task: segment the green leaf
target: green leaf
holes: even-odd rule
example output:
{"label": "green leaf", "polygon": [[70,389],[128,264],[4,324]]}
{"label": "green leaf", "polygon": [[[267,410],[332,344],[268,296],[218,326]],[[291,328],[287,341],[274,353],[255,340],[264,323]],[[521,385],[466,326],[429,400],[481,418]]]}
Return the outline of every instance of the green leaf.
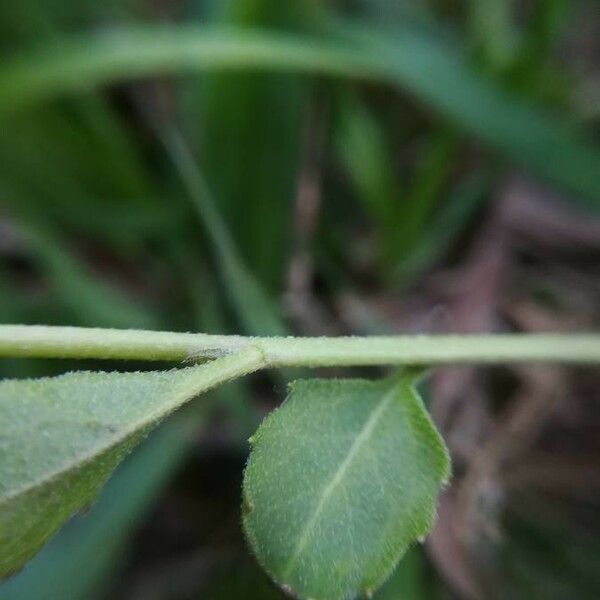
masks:
{"label": "green leaf", "polygon": [[214,198],[207,184],[203,173],[193,157],[185,140],[175,128],[165,128],[161,133],[161,137],[170,158],[177,170],[205,232],[212,244],[216,259],[218,271],[222,277],[226,292],[246,332],[252,335],[286,335],[290,333],[267,292],[246,265],[218,209]]}
{"label": "green leaf", "polygon": [[475,136],[504,155],[550,181],[571,190],[597,207],[600,201],[600,152],[597,146],[568,122],[505,91],[493,83],[477,75],[461,50],[440,36],[429,35],[412,26],[397,26],[393,32],[345,23],[327,26],[327,36],[270,32],[254,29],[195,26],[165,27],[136,27],[105,34],[58,40],[36,52],[12,58],[0,69],[0,119],[8,119],[18,112],[60,94],[85,90],[125,78],[134,78],[165,73],[223,69],[279,71],[359,78],[399,85],[433,110],[447,118],[462,131]]}
{"label": "green leaf", "polygon": [[409,545],[427,533],[433,521],[437,491],[450,475],[449,456],[414,387],[415,372],[404,372],[395,378],[379,382],[360,380],[316,380],[295,382],[284,404],[267,418],[252,440],[253,446],[244,479],[244,530],[261,565],[282,588],[299,597],[330,600],[354,598],[361,593],[370,594],[385,581]]}
{"label": "green leaf", "polygon": [[340,104],[340,113],[335,134],[335,143],[336,151],[359,200],[368,216],[373,220],[384,248],[384,257],[389,260],[391,243],[397,244],[398,209],[403,199],[403,193],[397,177],[393,149],[383,125],[378,121],[366,105],[358,97],[348,94]]}
{"label": "green leaf", "polygon": [[71,252],[64,246],[60,237],[51,227],[36,224],[23,226],[23,233],[35,259],[51,286],[56,299],[71,313],[71,322],[99,327],[146,328],[158,329],[161,325],[158,317],[140,302],[129,298],[123,291],[93,273],[75,252]]}
{"label": "green leaf", "polygon": [[0,586],[0,600],[25,600],[37,597],[40,590],[44,589],[44,600],[85,600],[94,596],[94,592],[118,564],[128,540],[154,507],[158,496],[162,493],[193,444],[193,434],[204,420],[207,406],[204,401],[198,410],[182,412],[159,428],[120,466],[102,491],[89,514],[70,521],[19,574]]}
{"label": "green leaf", "polygon": [[134,373],[72,373],[57,377],[33,380],[6,380],[0,383],[0,577],[10,574],[31,558],[67,518],[90,505],[113,470],[122,460],[162,418],[199,393],[222,382],[260,368],[264,361],[262,352],[254,347],[203,365],[164,372]]}
{"label": "green leaf", "polygon": [[[289,75],[256,73],[216,73],[202,80],[200,87],[201,147],[208,183],[219,202],[219,209],[250,270],[270,293],[280,291],[290,246],[293,206],[300,162],[305,116],[309,98],[306,81]],[[301,28],[317,9],[317,4],[309,0],[282,2],[278,0],[229,0],[220,3],[221,21],[229,25],[247,27],[279,27],[287,29]]]}
{"label": "green leaf", "polygon": [[482,168],[475,171],[458,184],[449,193],[444,203],[437,211],[431,223],[426,230],[422,231],[410,255],[404,260],[398,264],[394,276],[396,282],[407,285],[411,279],[417,276],[449,253],[453,245],[464,233],[479,209],[489,199],[485,192],[489,189],[492,176],[491,170]]}
{"label": "green leaf", "polygon": [[419,242],[422,238],[432,215],[435,211],[441,193],[445,187],[453,168],[454,160],[459,140],[456,134],[447,128],[440,127],[433,133],[428,141],[430,147],[426,151],[413,175],[414,181],[408,192],[396,219],[395,244],[395,256],[399,263],[410,258]]}

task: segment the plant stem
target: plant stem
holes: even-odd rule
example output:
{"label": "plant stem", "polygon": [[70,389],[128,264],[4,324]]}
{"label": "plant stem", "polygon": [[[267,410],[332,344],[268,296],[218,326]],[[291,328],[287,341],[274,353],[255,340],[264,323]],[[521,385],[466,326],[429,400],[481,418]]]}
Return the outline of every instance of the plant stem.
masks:
{"label": "plant stem", "polygon": [[269,337],[249,337],[151,331],[16,325],[0,325],[0,357],[33,357],[160,360],[173,361],[219,357],[250,347],[256,347],[264,354],[267,365],[279,367],[322,366],[414,365],[540,362],[589,364],[600,363],[600,334],[512,334],[490,335],[434,335],[315,338]]}

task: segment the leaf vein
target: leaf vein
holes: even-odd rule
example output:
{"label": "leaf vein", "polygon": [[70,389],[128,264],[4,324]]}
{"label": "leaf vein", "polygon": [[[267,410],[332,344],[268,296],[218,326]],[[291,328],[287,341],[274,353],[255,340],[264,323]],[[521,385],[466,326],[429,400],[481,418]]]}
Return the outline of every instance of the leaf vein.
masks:
{"label": "leaf vein", "polygon": [[343,481],[344,477],[361,449],[369,440],[373,432],[384,413],[396,395],[396,390],[394,386],[388,393],[384,395],[378,405],[374,408],[362,429],[353,442],[346,456],[339,466],[334,475],[323,488],[320,498],[312,517],[308,520],[301,533],[292,555],[283,570],[284,577],[288,577],[293,570],[310,539],[311,534],[329,499]]}

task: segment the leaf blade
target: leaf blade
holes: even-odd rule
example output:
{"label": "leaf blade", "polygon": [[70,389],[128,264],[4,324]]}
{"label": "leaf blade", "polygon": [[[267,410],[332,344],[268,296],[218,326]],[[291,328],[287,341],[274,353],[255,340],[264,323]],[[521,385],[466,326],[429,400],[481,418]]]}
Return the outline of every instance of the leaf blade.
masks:
{"label": "leaf blade", "polygon": [[205,70],[249,69],[356,78],[398,85],[472,135],[545,178],[577,193],[593,207],[600,202],[600,153],[597,146],[568,122],[505,92],[497,86],[477,76],[460,50],[442,40],[410,27],[397,27],[393,33],[347,23],[327,27],[328,37],[274,33],[258,30],[197,26],[177,27],[137,27],[111,34],[65,39],[41,52],[12,59],[0,71],[0,118],[5,119],[19,111],[66,92],[78,92],[121,79],[166,73]]}
{"label": "leaf blade", "polygon": [[262,352],[254,347],[203,365],[165,372],[143,373],[72,373],[53,378],[34,380],[7,380],[0,383],[0,561],[0,578],[10,574],[31,558],[70,515],[92,503],[100,489],[114,469],[135,445],[163,418],[195,395],[231,378],[248,373],[261,367],[264,363]]}
{"label": "leaf blade", "polygon": [[19,574],[0,586],[0,600],[25,600],[36,596],[38,590],[44,589],[45,600],[85,600],[91,597],[100,584],[116,567],[115,556],[123,552],[129,538],[150,511],[193,445],[194,433],[203,422],[210,404],[203,403],[198,410],[188,411],[169,420],[154,433],[120,466],[102,491],[89,514],[83,518],[70,520],[66,525]]}
{"label": "leaf blade", "polygon": [[449,475],[449,459],[444,446],[414,389],[414,375],[403,374],[399,379],[375,383],[361,380],[295,382],[287,401],[265,421],[257,433],[244,478],[244,529],[259,562],[276,582],[299,597],[342,599],[373,591],[386,579],[409,544],[428,530],[433,516],[436,492]]}

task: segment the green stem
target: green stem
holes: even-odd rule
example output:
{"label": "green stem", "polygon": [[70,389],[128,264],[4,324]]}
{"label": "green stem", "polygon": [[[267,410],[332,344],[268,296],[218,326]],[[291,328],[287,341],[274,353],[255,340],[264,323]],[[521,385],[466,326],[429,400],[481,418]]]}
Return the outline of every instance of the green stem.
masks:
{"label": "green stem", "polygon": [[171,361],[219,357],[252,347],[257,348],[265,356],[265,365],[281,367],[357,366],[419,364],[425,365],[542,362],[587,364],[600,363],[600,334],[421,335],[319,338],[267,337],[249,337],[151,331],[15,325],[0,325],[0,357],[33,357],[162,360]]}

